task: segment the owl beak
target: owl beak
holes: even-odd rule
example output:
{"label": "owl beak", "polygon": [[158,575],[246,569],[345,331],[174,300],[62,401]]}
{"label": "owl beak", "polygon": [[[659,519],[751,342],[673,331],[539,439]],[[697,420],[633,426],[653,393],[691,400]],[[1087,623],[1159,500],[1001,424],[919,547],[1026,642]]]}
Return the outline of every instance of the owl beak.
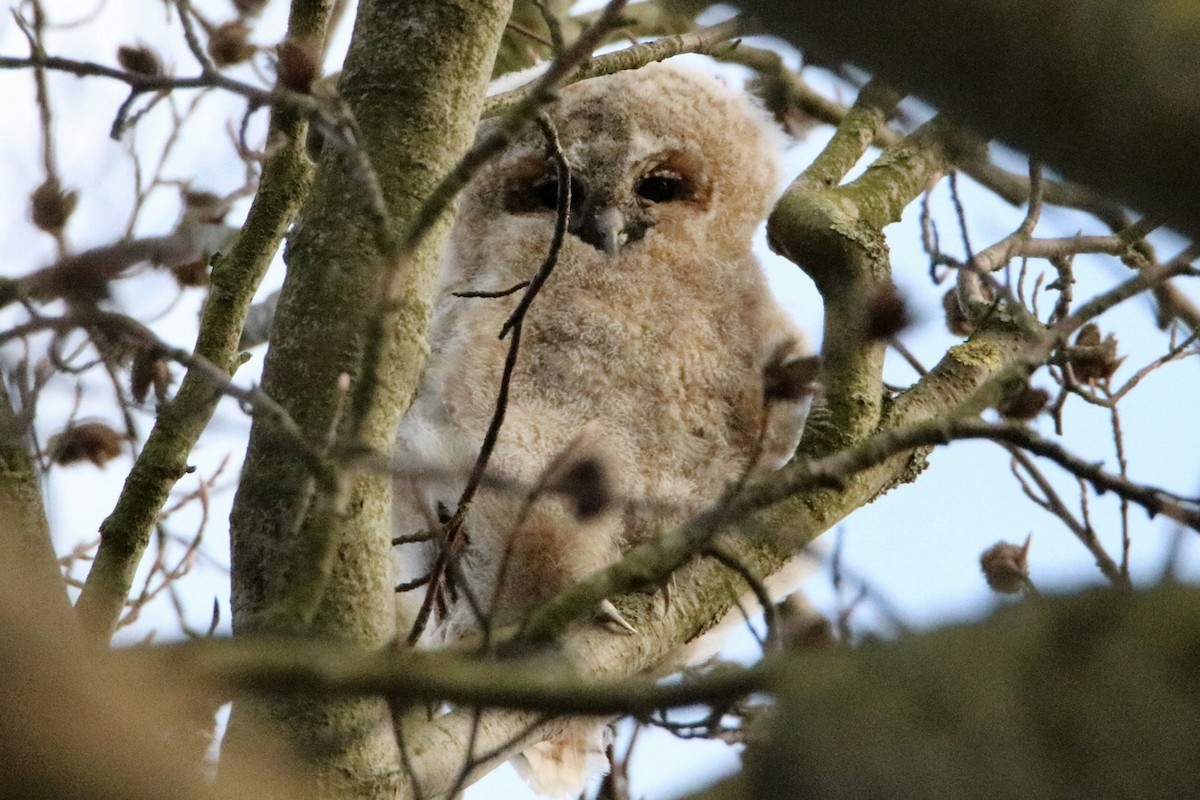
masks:
{"label": "owl beak", "polygon": [[600,238],[603,243],[603,249],[610,258],[615,258],[628,237],[624,230],[625,220],[621,212],[614,207],[609,206],[599,210],[594,217],[594,223]]}
{"label": "owl beak", "polygon": [[571,225],[571,232],[592,246],[604,252],[611,258],[615,258],[628,239],[625,217],[620,210],[613,206],[606,205],[583,215],[583,219]]}

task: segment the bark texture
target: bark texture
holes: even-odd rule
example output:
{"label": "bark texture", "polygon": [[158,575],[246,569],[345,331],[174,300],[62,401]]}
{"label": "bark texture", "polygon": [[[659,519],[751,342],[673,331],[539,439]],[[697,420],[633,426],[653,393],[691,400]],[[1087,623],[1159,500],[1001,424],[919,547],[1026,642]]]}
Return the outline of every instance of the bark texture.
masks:
{"label": "bark texture", "polygon": [[[391,453],[397,420],[414,392],[427,349],[425,332],[431,294],[448,222],[442,219],[409,260],[393,266],[385,256],[386,244],[407,228],[438,181],[452,169],[471,141],[510,4],[507,0],[397,2],[378,0],[361,3],[340,89],[357,122],[360,148],[372,167],[365,174],[345,149],[326,145],[309,202],[303,210],[286,254],[288,267],[264,368],[263,389],[283,407],[313,444],[325,443],[344,421],[345,402],[362,373],[368,314],[377,307],[380,277],[387,268],[400,268],[402,291],[378,362],[370,366],[377,390],[367,413],[354,425],[357,443],[380,453]],[[341,470],[335,514],[305,513],[320,504],[304,466],[272,433],[272,422],[256,419],[231,521],[235,633],[304,631],[378,648],[391,640],[394,624],[390,552],[389,483],[385,476]],[[244,718],[265,719],[317,766],[323,797],[393,796],[400,786],[399,755],[386,704],[382,699],[331,701],[299,697],[272,703],[243,704],[235,713],[228,740],[235,755]],[[296,591],[315,598],[311,616],[280,613]],[[388,218],[378,219],[365,181],[375,180]],[[323,554],[314,565],[313,547]]]}

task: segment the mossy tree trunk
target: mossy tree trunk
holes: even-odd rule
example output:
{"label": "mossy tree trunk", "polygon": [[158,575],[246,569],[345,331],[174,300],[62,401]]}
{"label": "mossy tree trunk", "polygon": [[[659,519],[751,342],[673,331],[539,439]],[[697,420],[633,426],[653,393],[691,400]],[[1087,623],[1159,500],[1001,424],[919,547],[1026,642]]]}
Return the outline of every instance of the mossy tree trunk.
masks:
{"label": "mossy tree trunk", "polygon": [[[339,90],[357,120],[360,152],[371,166],[365,174],[346,143],[327,143],[307,202],[286,252],[287,269],[261,385],[316,447],[349,429],[348,400],[362,375],[370,313],[379,307],[379,289],[385,269],[400,269],[402,290],[391,312],[396,320],[370,369],[376,390],[370,405],[353,423],[355,443],[382,455],[391,452],[398,419],[414,392],[427,349],[425,334],[435,275],[448,224],[443,218],[404,263],[390,263],[386,243],[407,228],[438,181],[452,169],[471,142],[511,0],[476,0],[471,2],[368,0],[361,4]],[[307,513],[317,505],[306,465],[282,442],[272,422],[256,418],[231,520],[234,634],[307,632],[373,647],[386,646],[394,632],[390,547],[390,486],[387,476],[339,467],[337,514]],[[400,790],[399,754],[386,703],[381,699],[341,700],[295,697],[284,700],[238,704],[231,723],[226,752],[233,759],[248,742],[242,733],[257,722],[280,733],[315,767],[323,797],[391,797]],[[374,175],[387,219],[380,219],[364,180]],[[298,592],[313,598],[312,608],[293,614],[291,598]]]}

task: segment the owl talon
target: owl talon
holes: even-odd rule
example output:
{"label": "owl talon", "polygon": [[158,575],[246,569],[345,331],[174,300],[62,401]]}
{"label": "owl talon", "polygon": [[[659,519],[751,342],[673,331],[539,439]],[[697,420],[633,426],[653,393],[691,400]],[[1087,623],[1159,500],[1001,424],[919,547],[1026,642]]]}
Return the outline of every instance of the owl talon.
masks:
{"label": "owl talon", "polygon": [[655,601],[661,596],[663,604],[662,611],[665,617],[671,611],[676,579],[675,575],[672,575],[661,583],[647,587],[643,591]]}
{"label": "owl talon", "polygon": [[597,617],[600,621],[613,624],[628,633],[634,635],[638,634],[638,630],[625,619],[611,602],[607,600],[603,600],[599,605],[597,611]]}

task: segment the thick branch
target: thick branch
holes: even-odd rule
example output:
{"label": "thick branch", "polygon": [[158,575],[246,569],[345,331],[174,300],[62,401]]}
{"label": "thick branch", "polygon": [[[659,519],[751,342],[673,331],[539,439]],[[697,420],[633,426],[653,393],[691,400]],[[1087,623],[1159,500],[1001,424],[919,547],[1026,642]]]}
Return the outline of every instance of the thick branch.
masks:
{"label": "thick branch", "polygon": [[0,381],[0,561],[10,567],[8,579],[19,584],[13,594],[23,606],[35,611],[47,628],[60,636],[72,633],[65,584],[57,564],[45,511],[38,474],[28,450],[27,440],[32,418],[15,412],[7,388]]}
{"label": "thick branch", "polygon": [[821,371],[826,400],[821,417],[814,416],[813,431],[822,433],[820,440],[810,435],[805,451],[813,455],[832,452],[862,439],[878,425],[882,401],[881,375],[886,342],[865,340],[863,333],[871,298],[891,284],[889,254],[882,232],[883,226],[898,219],[903,209],[948,165],[944,140],[950,135],[946,125],[936,119],[909,137],[888,147],[864,174],[848,185],[839,185],[843,176],[855,165],[882,126],[888,110],[898,99],[894,94],[868,86],[842,122],[826,150],[786,191],[768,221],[768,237],[773,248],[802,267],[815,282],[825,304],[825,329]]}
{"label": "thick branch", "polygon": [[[787,68],[780,56],[774,51],[742,45],[720,55],[720,59],[742,64],[757,71],[761,80],[759,91],[767,101],[770,110],[784,114],[794,109],[817,121],[836,126],[840,125],[849,110],[846,106],[823,96],[808,85],[802,75]],[[1122,205],[1073,183],[1043,179],[1044,202],[1079,209],[1091,214],[1115,231],[1126,228],[1131,220]],[[957,167],[1015,207],[1029,202],[1031,194],[1030,182],[1026,176],[1010,172],[992,163],[985,152],[965,153]],[[882,126],[875,134],[875,145],[887,147],[901,140],[901,136],[892,126]]]}
{"label": "thick branch", "polygon": [[301,638],[245,638],[232,640],[203,640],[125,650],[118,656],[132,664],[159,669],[189,685],[196,682],[217,692],[222,701],[247,692],[265,695],[304,693],[331,695],[382,695],[407,704],[445,701],[466,705],[585,715],[627,714],[646,715],[661,709],[734,699],[769,687],[776,676],[769,667],[735,672],[724,671],[665,685],[643,676],[603,684],[583,677],[551,654],[505,659],[482,658],[463,649],[431,650],[396,649],[368,650],[350,644]]}

